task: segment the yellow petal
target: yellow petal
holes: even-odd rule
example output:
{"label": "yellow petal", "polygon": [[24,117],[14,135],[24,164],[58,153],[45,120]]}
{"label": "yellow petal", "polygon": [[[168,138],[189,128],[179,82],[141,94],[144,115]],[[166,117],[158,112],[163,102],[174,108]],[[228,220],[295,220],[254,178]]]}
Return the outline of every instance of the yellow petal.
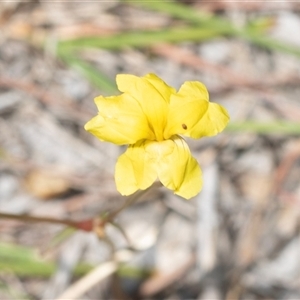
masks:
{"label": "yellow petal", "polygon": [[176,93],[176,89],[168,85],[160,78],[156,75],[152,73],[150,73],[141,78],[143,78],[148,81],[158,92],[164,99],[168,104],[170,100],[170,95]]}
{"label": "yellow petal", "polygon": [[151,186],[158,177],[164,186],[174,191],[174,193],[188,199],[200,192],[202,185],[201,170],[196,160],[192,157],[189,149],[186,143],[182,138],[176,136],[172,139],[163,141],[141,141],[133,145],[129,146],[126,152],[120,156],[117,162],[116,167],[115,177],[117,189],[122,195],[129,195],[140,189],[143,190]]}
{"label": "yellow petal", "polygon": [[133,144],[142,139],[154,139],[154,134],[149,127],[147,119],[140,106],[135,100],[128,95],[124,94],[119,96],[105,97],[100,96],[94,99],[99,111],[98,115],[85,124],[85,129],[103,141],[111,142],[119,145],[128,144]]}
{"label": "yellow petal", "polygon": [[209,96],[206,88],[201,82],[185,82],[182,86],[177,94],[171,96],[170,107],[168,118],[168,122],[164,133],[164,137],[167,138],[175,134],[180,134],[194,138],[199,138],[203,136],[212,136],[222,131],[226,126],[229,120],[229,116],[225,108],[218,104],[209,102]]}
{"label": "yellow petal", "polygon": [[209,95],[206,87],[203,83],[196,81],[187,81],[181,86],[178,92],[178,94],[189,97],[195,99],[199,99],[207,101],[209,101]]}
{"label": "yellow petal", "polygon": [[202,83],[198,82],[185,82],[181,87],[177,94],[171,95],[170,105],[167,124],[164,133],[164,138],[167,139],[175,134],[182,134],[187,135],[190,130],[201,118],[205,113],[208,108],[209,103],[208,100],[208,93],[206,87]]}
{"label": "yellow petal", "polygon": [[196,160],[192,157],[188,146],[184,140],[178,136],[174,136],[172,139],[160,142],[146,142],[146,150],[151,158],[156,160],[156,164],[157,174],[159,179],[163,185],[172,190],[177,194],[187,199],[189,199],[199,193],[202,187],[201,170]]}
{"label": "yellow petal", "polygon": [[168,106],[170,99],[171,94],[175,93],[175,90],[167,84],[154,74],[148,74],[141,78],[133,75],[123,74],[119,74],[116,79],[119,90],[132,96],[140,105],[144,113],[147,117],[150,127],[155,134],[157,141],[163,140],[163,132],[165,127],[168,114]]}
{"label": "yellow petal", "polygon": [[220,105],[215,103],[209,103],[208,109],[199,121],[186,133],[184,135],[194,138],[199,138],[205,136],[213,136],[221,132],[225,128],[228,123],[230,118],[228,113],[226,109]]}
{"label": "yellow petal", "polygon": [[116,167],[115,174],[115,178],[117,189],[122,195],[129,195],[134,193],[139,189],[143,190],[151,186],[157,177],[155,161],[151,160],[145,150],[145,141],[141,141],[133,145],[129,146],[126,152],[120,156],[117,162]]}

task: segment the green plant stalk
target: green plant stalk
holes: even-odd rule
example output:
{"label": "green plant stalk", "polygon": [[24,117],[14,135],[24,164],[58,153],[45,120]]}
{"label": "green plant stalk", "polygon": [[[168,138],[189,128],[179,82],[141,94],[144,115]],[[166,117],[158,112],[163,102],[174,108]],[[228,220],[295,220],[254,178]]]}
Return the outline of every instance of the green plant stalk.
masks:
{"label": "green plant stalk", "polygon": [[[133,2],[137,5],[143,8],[149,9],[167,14],[169,16],[183,20],[195,25],[212,29],[226,33],[234,32],[234,25],[230,22],[224,19],[217,17],[205,12],[195,10],[186,5],[173,1],[161,1],[157,2],[153,1],[139,1],[137,2]],[[129,0],[123,0],[123,2],[134,3]]]}
{"label": "green plant stalk", "polygon": [[[33,261],[20,261],[13,259],[15,258],[10,259],[6,257],[2,258],[1,256],[1,260],[4,259],[6,260],[0,262],[0,272],[12,272],[19,276],[24,277],[37,277],[48,278],[53,275],[57,268],[56,264],[43,262]],[[77,276],[81,276],[89,272],[89,271],[93,269],[89,266],[80,265],[75,268],[74,275]]]}
{"label": "green plant stalk", "polygon": [[[188,6],[173,1],[163,2],[164,1],[158,2],[148,1],[146,2],[137,2],[136,5],[160,12],[166,13],[171,16],[188,22],[192,24],[213,30],[220,35],[226,35],[238,37],[244,39],[253,44],[257,45],[266,49],[280,51],[298,56],[300,58],[300,49],[299,47],[276,40],[269,37],[264,33],[266,28],[268,28],[268,22],[270,25],[270,18],[261,19],[260,18],[248,24],[243,28],[238,28],[228,20],[213,16],[200,11],[196,11]],[[131,1],[123,0],[125,2],[132,3]]]}
{"label": "green plant stalk", "polygon": [[236,35],[256,45],[269,50],[273,50],[294,55],[298,57],[300,57],[300,49],[299,47],[276,40],[269,37],[264,34],[258,34],[249,30],[249,31],[242,32],[244,31],[238,31]]}
{"label": "green plant stalk", "polygon": [[[36,254],[32,249],[25,247],[10,244],[6,244],[0,243],[0,272],[13,272],[19,276],[30,277],[39,277],[48,278],[56,271],[57,267],[55,263],[51,262],[44,261],[38,258]],[[80,264],[75,268],[74,275],[79,276],[83,275],[89,272],[92,268],[91,266],[84,264]]]}
{"label": "green plant stalk", "polygon": [[[48,278],[56,271],[57,265],[53,262],[44,261],[38,258],[33,250],[29,248],[10,244],[0,243],[0,272],[12,272],[21,277],[37,277]],[[115,217],[126,208],[134,203],[153,188],[161,186],[161,183],[154,183],[152,186],[145,190],[137,192],[133,195],[128,197],[124,204],[116,210],[102,217],[99,221],[99,225],[104,226],[107,222],[112,222]],[[33,217],[29,216],[0,213],[3,218],[18,219],[18,220],[34,222],[48,222],[68,225],[76,228],[79,223],[81,222],[75,223],[69,220],[57,220],[59,219]],[[91,266],[84,264],[80,264],[75,268],[74,273],[75,276],[80,276],[85,274],[92,270]]]}
{"label": "green plant stalk", "polygon": [[87,63],[73,55],[72,54],[68,55],[64,52],[60,57],[65,63],[73,67],[79,71],[84,76],[96,87],[104,91],[109,94],[114,94],[117,92],[117,88],[115,83],[92,66],[88,63]]}
{"label": "green plant stalk", "polygon": [[245,121],[241,122],[231,122],[227,125],[226,130],[228,132],[233,132],[231,133],[240,132],[242,133],[249,132],[260,134],[283,134],[296,135],[300,135],[300,123],[282,121],[266,122],[248,121]]}
{"label": "green plant stalk", "polygon": [[161,43],[170,42],[195,41],[203,41],[218,36],[220,33],[212,29],[195,27],[184,27],[182,28],[176,28],[157,31],[143,31],[123,33],[105,37],[88,37],[62,41],[59,42],[57,47],[57,52],[59,56],[63,55],[77,49],[92,48],[99,48],[111,50],[118,50],[127,47],[142,47],[154,45]]}
{"label": "green plant stalk", "polygon": [[89,37],[59,42],[57,48],[57,54],[60,59],[70,66],[74,67],[76,69],[84,76],[96,87],[108,94],[114,94],[118,91],[114,82],[91,65],[79,58],[76,52],[84,49],[85,48],[101,48],[111,50],[117,50],[121,48],[132,47],[142,47],[154,45],[161,42],[177,42],[189,40],[205,40],[210,38],[216,36],[215,32],[209,29],[189,28],[180,28],[171,30],[144,32],[132,32],[105,37]]}
{"label": "green plant stalk", "polygon": [[121,264],[118,269],[117,274],[122,277],[131,278],[146,278],[153,274],[155,270],[151,269],[143,269],[131,266],[128,266],[124,264]]}
{"label": "green plant stalk", "polygon": [[43,251],[40,251],[43,253],[47,251],[49,249],[56,247],[68,239],[72,235],[76,232],[76,229],[72,227],[66,227],[63,229],[53,237],[45,247]]}
{"label": "green plant stalk", "polygon": [[[141,48],[167,42],[176,43],[186,41],[192,41],[196,42],[208,40],[220,36],[228,35],[229,36],[235,36],[266,49],[280,51],[300,57],[300,48],[291,44],[281,43],[283,42],[271,38],[256,29],[250,28],[235,28],[228,25],[218,27],[216,26],[208,28],[204,27],[187,27],[183,28],[167,29],[159,31],[149,31],[131,32],[104,37],[88,37],[62,41],[59,42],[57,48],[57,55],[66,61],[72,61],[74,64],[74,51],[89,48],[98,48],[110,50],[119,50],[128,47],[139,47]],[[77,63],[77,68],[86,69],[89,67],[81,63]],[[96,79],[92,79],[93,83]]]}
{"label": "green plant stalk", "polygon": [[[7,272],[14,273],[21,277],[33,277],[48,278],[53,275],[57,268],[56,263],[44,261],[38,258],[38,257],[34,250],[30,248],[12,244],[0,243],[0,272],[4,273]],[[124,264],[121,264],[118,270],[118,274],[121,276],[128,277],[141,278],[149,276],[154,270],[148,269],[143,269],[131,267]],[[80,264],[75,268],[74,273],[75,276],[81,276],[86,274],[94,268],[92,266],[85,264]]]}
{"label": "green plant stalk", "polygon": [[[104,37],[88,37],[62,41],[59,42],[57,48],[57,55],[65,62],[78,70],[95,86],[108,94],[116,93],[117,89],[113,81],[106,76],[91,65],[83,61],[76,52],[80,51],[87,48],[100,48],[110,50],[117,50],[128,47],[145,47],[155,45],[162,42],[169,42],[176,43],[184,41],[202,41],[225,35],[238,37],[266,49],[280,51],[300,57],[300,49],[292,45],[288,45],[279,41],[270,38],[264,34],[266,28],[271,24],[270,19],[261,19],[255,20],[248,24],[243,28],[238,28],[228,20],[216,17],[200,11],[196,11],[185,5],[170,1],[166,2],[159,2],[151,1],[149,2],[141,2],[135,3],[143,7],[165,13],[171,16],[186,21],[196,26],[181,28],[171,28],[162,30],[130,32]],[[135,2],[125,0],[124,2],[134,3]]]}

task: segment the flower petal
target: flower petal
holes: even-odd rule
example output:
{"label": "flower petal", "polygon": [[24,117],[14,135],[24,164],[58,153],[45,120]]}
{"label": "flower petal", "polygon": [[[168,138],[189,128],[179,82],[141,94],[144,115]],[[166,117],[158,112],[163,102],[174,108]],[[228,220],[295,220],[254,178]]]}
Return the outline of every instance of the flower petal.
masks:
{"label": "flower petal", "polygon": [[208,93],[206,87],[202,83],[198,82],[185,82],[181,87],[177,94],[171,95],[170,106],[167,124],[164,133],[164,138],[167,139],[175,134],[184,134],[188,133],[193,126],[198,122],[205,113],[208,108],[209,103],[208,100]]}
{"label": "flower petal", "polygon": [[147,116],[149,124],[156,137],[156,140],[163,140],[163,133],[167,118],[168,112],[168,106],[170,99],[171,94],[175,93],[175,90],[154,74],[148,74],[141,78],[133,75],[123,74],[119,74],[116,79],[119,90],[123,92],[131,95],[140,105],[145,115]]}
{"label": "flower petal", "polygon": [[116,167],[115,174],[115,178],[117,189],[122,195],[129,195],[134,193],[139,189],[143,190],[151,186],[157,177],[156,166],[155,161],[150,160],[145,149],[145,141],[141,141],[133,145],[129,146],[125,153],[120,156],[117,162]]}
{"label": "flower petal", "polygon": [[115,177],[117,189],[122,195],[129,195],[135,192],[139,189],[143,190],[151,186],[158,177],[164,186],[174,191],[174,193],[188,199],[200,192],[202,185],[201,170],[196,160],[192,157],[188,146],[184,140],[178,136],[174,136],[172,139],[159,142],[157,141],[140,141],[133,145],[129,146],[126,152],[120,156],[117,162],[116,167]]}
{"label": "flower petal", "polygon": [[85,124],[85,129],[101,140],[111,142],[120,145],[129,144],[133,144],[139,140],[144,139],[154,139],[154,135],[149,127],[147,119],[139,105],[135,100],[128,95],[125,94],[117,96],[107,97],[100,96],[94,99],[99,111],[98,115]]}
{"label": "flower petal", "polygon": [[228,123],[230,118],[228,113],[226,109],[220,105],[216,103],[209,103],[208,109],[199,121],[186,133],[184,135],[194,138],[199,138],[205,136],[213,136],[221,132],[225,128]]}
{"label": "flower petal", "polygon": [[206,88],[201,82],[185,82],[182,86],[177,94],[171,96],[170,107],[168,118],[168,122],[164,134],[166,139],[175,134],[180,134],[194,138],[199,138],[205,136],[212,136],[222,131],[226,126],[229,120],[229,116],[225,108],[218,104],[209,102],[209,96]]}
{"label": "flower petal", "polygon": [[188,146],[182,138],[178,136],[174,136],[172,139],[160,142],[147,142],[146,149],[149,155],[149,157],[156,158],[156,165],[158,177],[164,186],[174,191],[174,193],[188,199],[200,192],[202,185],[201,170],[195,158],[192,157]]}

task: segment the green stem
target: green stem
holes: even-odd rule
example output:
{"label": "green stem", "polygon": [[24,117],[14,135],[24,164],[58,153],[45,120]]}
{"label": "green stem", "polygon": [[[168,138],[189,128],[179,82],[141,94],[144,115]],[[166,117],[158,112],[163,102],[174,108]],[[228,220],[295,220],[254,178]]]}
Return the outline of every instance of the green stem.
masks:
{"label": "green stem", "polygon": [[242,122],[230,122],[226,128],[227,133],[228,132],[239,132],[243,133],[247,132],[251,132],[259,134],[282,134],[299,135],[300,133],[300,123],[283,121],[260,122],[254,121],[244,121]]}

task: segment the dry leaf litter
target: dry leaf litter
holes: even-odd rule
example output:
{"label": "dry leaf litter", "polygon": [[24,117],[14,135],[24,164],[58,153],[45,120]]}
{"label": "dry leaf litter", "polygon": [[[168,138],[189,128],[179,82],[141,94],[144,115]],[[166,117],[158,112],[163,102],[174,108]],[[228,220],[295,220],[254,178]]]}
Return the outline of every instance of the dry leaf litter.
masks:
{"label": "dry leaf litter", "polygon": [[[109,275],[86,291],[78,291],[74,299],[222,299],[300,299],[300,245],[299,226],[300,204],[300,136],[279,133],[261,134],[246,132],[233,133],[225,132],[215,138],[189,142],[203,170],[204,190],[191,201],[184,201],[162,189],[148,193],[138,203],[122,212],[116,221],[125,232],[130,242],[112,225],[107,225],[106,232],[111,242],[97,238],[95,234],[78,231],[58,246],[51,247],[51,241],[65,226],[55,224],[34,224],[4,219],[0,220],[1,243],[11,243],[29,247],[45,260],[56,262],[57,268],[50,278],[23,277],[11,272],[0,271],[0,283],[11,291],[0,289],[0,299],[18,299],[18,295],[26,295],[30,299],[58,299],[68,288],[72,288],[79,278],[72,274],[77,263],[85,262],[96,268],[117,257],[134,270],[148,270],[148,275]],[[92,99],[102,92],[95,88],[79,73],[55,58],[55,43],[60,39],[92,35],[104,36],[128,30],[153,30],[170,27],[181,22],[163,14],[116,1],[106,2],[29,2],[15,1],[1,3],[0,8],[1,35],[0,40],[0,212],[80,220],[91,218],[122,205],[125,201],[116,191],[114,181],[114,165],[118,156],[124,149],[98,141],[83,130],[83,124],[96,112]],[[138,75],[155,72],[169,84],[178,88],[185,80],[199,80],[206,84],[214,102],[218,102],[228,108],[233,122],[249,120],[264,122],[278,120],[300,122],[300,60],[294,56],[272,51],[267,51],[239,39],[217,38],[203,43],[184,42],[177,45],[166,44],[142,49],[128,48],[118,51],[99,49],[84,50],[81,55],[113,81],[117,73],[132,73]],[[220,13],[238,26],[250,17],[271,14],[277,18],[270,34],[281,41],[300,45],[300,17],[297,3],[287,2],[228,3],[223,1],[210,3],[193,1],[194,8]],[[43,39],[47,41],[44,49],[37,47]]]}

